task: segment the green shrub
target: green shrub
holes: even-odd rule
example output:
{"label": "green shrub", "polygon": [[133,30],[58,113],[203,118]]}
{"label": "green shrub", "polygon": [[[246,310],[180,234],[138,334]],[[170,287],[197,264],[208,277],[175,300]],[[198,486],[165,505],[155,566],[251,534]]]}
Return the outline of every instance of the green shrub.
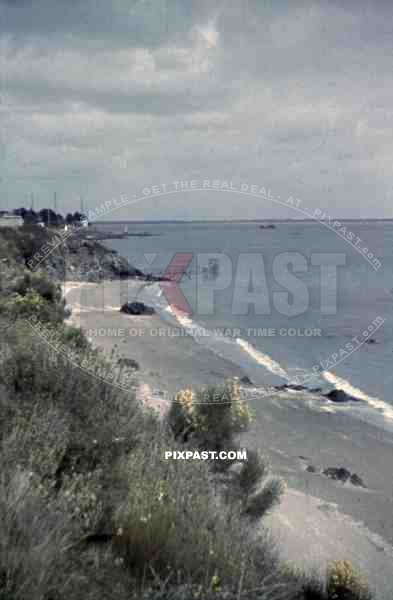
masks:
{"label": "green shrub", "polygon": [[201,447],[211,450],[219,450],[228,447],[232,441],[235,434],[245,429],[252,420],[252,416],[247,404],[241,400],[239,382],[235,380],[231,380],[221,385],[198,388],[194,394],[191,388],[180,391],[176,396],[169,412],[168,421],[176,436],[186,440],[190,438]]}
{"label": "green shrub", "polygon": [[16,294],[10,295],[3,304],[2,309],[3,316],[14,323],[17,319],[30,319],[33,315],[41,322],[61,323],[65,314],[63,308],[60,304],[54,304],[45,300],[36,290],[30,289],[24,295]]}
{"label": "green shrub", "polygon": [[128,600],[132,588],[124,570],[117,565],[116,560],[109,548],[104,551],[87,549],[80,544],[80,534],[76,525],[60,504],[52,497],[48,499],[41,494],[34,477],[29,473],[15,467],[11,477],[5,477],[3,471],[0,481],[0,598],[10,600],[91,600],[102,598],[116,600]]}
{"label": "green shrub", "polygon": [[169,461],[164,458],[165,449],[174,448],[174,441],[163,435],[160,441],[156,439],[130,455],[126,468],[131,487],[116,515],[115,528],[117,533],[115,545],[121,556],[132,571],[151,578],[153,574],[159,578],[182,582],[191,581],[208,587],[214,577],[218,577],[224,586],[235,586],[242,575],[247,585],[255,585],[275,569],[275,557],[270,546],[262,539],[251,541],[246,525],[242,521],[237,507],[228,507],[219,503],[213,494],[209,471],[203,462]]}
{"label": "green shrub", "polygon": [[244,511],[251,519],[258,519],[262,517],[275,506],[280,502],[283,493],[285,489],[285,482],[279,478],[271,478],[266,481],[261,489],[252,496],[245,499]]}
{"label": "green shrub", "polygon": [[354,568],[350,562],[346,560],[337,560],[330,563],[327,569],[327,581],[326,586],[327,596],[327,600],[371,600],[371,595],[366,583],[362,577]]}
{"label": "green shrub", "polygon": [[2,316],[12,322],[14,322],[18,319],[28,319],[33,315],[43,322],[61,323],[64,317],[64,304],[61,293],[60,287],[52,282],[45,273],[31,273],[15,264],[11,266],[3,266],[1,270],[0,293],[0,312]]}
{"label": "green shrub", "polygon": [[247,450],[247,460],[244,461],[236,479],[236,483],[240,493],[244,495],[248,496],[255,492],[259,483],[269,474],[269,464],[267,458],[263,456],[257,451]]}
{"label": "green shrub", "polygon": [[33,259],[35,254],[39,253],[42,254],[42,248],[51,238],[50,233],[46,230],[33,225],[25,225],[17,229],[4,228],[1,232],[2,237],[13,249],[18,259],[27,266],[29,261]]}
{"label": "green shrub", "polygon": [[92,349],[90,344],[83,332],[80,328],[70,325],[63,327],[62,338],[65,344],[78,350],[83,351],[91,350]]}
{"label": "green shrub", "polygon": [[33,289],[35,291],[45,300],[52,303],[57,303],[61,302],[61,291],[59,286],[49,279],[47,275],[43,273],[32,273],[28,271],[25,271],[22,276],[15,281],[14,290],[19,295],[24,296]]}

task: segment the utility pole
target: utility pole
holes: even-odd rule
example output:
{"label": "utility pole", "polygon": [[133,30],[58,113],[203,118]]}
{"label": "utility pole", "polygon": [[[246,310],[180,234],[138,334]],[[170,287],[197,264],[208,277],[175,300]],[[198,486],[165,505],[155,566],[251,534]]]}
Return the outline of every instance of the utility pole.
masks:
{"label": "utility pole", "polygon": [[57,194],[58,193],[54,192],[54,203],[53,207],[54,206],[53,210],[56,212],[57,208]]}
{"label": "utility pole", "polygon": [[34,195],[32,191],[30,195],[31,201],[31,203],[30,207],[33,212],[34,208]]}

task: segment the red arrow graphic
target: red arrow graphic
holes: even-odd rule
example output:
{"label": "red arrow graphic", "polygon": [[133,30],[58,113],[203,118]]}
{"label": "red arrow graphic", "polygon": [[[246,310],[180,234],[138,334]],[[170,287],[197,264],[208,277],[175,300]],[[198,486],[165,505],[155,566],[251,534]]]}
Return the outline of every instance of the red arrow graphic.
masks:
{"label": "red arrow graphic", "polygon": [[158,284],[163,294],[171,308],[176,315],[193,315],[193,312],[180,288],[178,284],[187,268],[192,260],[194,253],[175,253],[172,259],[163,275],[163,280]]}

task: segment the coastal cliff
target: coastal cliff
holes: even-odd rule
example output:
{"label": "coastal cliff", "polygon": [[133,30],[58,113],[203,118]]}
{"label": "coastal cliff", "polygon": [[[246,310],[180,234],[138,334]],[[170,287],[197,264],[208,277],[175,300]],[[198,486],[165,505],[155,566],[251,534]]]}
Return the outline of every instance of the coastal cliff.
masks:
{"label": "coastal cliff", "polygon": [[133,266],[130,261],[96,239],[87,239],[83,231],[79,230],[65,232],[63,228],[41,228],[33,225],[15,229],[2,228],[1,233],[3,239],[11,243],[15,249],[14,253],[16,262],[23,264],[32,272],[45,272],[55,281],[99,281],[103,279],[137,277],[146,278],[145,274]]}

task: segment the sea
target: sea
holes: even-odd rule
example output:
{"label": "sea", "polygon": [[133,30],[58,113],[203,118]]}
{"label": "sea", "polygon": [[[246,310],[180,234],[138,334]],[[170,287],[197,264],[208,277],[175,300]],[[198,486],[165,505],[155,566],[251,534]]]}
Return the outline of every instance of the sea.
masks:
{"label": "sea", "polygon": [[[99,223],[98,230],[128,235],[120,239],[109,239],[105,243],[128,258],[139,270],[157,275],[166,274],[169,264],[173,275],[175,265],[179,265],[179,286],[190,311],[173,310],[173,297],[156,283],[145,287],[138,298],[156,307],[162,319],[194,336],[195,342],[241,366],[251,381],[259,385],[300,384],[310,390],[319,390],[323,393],[339,388],[370,409],[361,414],[393,424],[393,310],[393,221],[349,221],[341,223],[292,220],[271,222],[124,222]],[[182,277],[180,272],[190,260]]]}

